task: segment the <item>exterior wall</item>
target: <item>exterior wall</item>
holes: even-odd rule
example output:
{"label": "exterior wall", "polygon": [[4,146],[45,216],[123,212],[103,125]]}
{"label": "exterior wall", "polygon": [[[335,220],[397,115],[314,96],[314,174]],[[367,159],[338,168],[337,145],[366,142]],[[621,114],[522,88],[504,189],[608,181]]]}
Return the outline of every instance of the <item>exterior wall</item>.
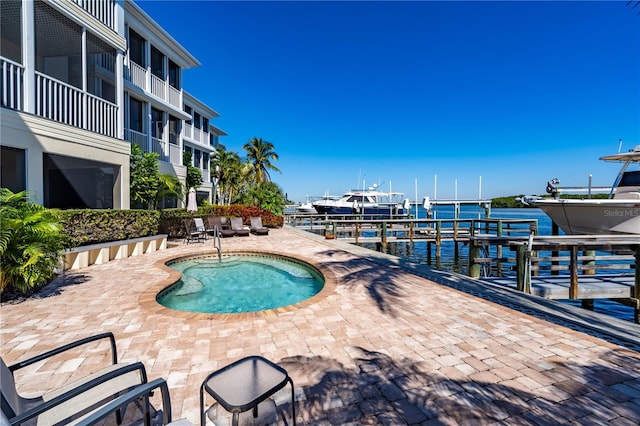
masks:
{"label": "exterior wall", "polygon": [[28,114],[12,110],[0,108],[0,120],[2,124],[2,132],[1,145],[26,149],[27,175],[27,189],[33,192],[37,203],[43,204],[44,198],[43,153],[54,154],[111,164],[119,170],[115,177],[113,197],[115,209],[129,209],[129,164],[130,146],[128,142],[107,137]]}

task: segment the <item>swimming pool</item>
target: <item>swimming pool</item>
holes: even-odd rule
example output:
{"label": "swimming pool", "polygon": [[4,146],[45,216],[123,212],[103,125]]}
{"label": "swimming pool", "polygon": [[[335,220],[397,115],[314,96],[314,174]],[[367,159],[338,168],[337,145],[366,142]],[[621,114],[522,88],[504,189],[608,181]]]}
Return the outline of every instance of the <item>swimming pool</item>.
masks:
{"label": "swimming pool", "polygon": [[220,314],[255,312],[268,310],[296,304],[312,297],[320,292],[323,288],[325,281],[321,273],[313,266],[299,260],[278,255],[247,253],[237,253],[223,256],[221,260],[216,257],[205,256],[180,259],[169,262],[168,266],[182,273],[182,279],[157,294],[156,301],[167,308],[190,312]]}

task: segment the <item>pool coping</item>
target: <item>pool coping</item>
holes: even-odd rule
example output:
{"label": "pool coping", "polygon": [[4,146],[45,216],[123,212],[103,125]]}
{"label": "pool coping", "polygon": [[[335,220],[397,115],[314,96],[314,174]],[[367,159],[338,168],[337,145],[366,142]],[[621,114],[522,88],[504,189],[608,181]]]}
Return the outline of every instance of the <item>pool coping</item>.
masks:
{"label": "pool coping", "polygon": [[329,268],[306,257],[270,250],[252,250],[234,249],[224,251],[223,256],[240,254],[249,255],[261,255],[281,257],[304,263],[313,268],[324,278],[324,286],[318,293],[309,298],[294,304],[262,311],[238,313],[201,313],[182,311],[166,307],[157,302],[156,298],[158,294],[181,279],[182,273],[168,266],[169,262],[192,258],[217,257],[217,252],[183,255],[168,256],[157,261],[153,266],[168,274],[166,278],[148,288],[139,296],[138,301],[141,307],[151,313],[171,316],[182,319],[221,320],[248,320],[286,313],[306,308],[324,299],[335,292],[337,284],[337,279],[335,275]]}

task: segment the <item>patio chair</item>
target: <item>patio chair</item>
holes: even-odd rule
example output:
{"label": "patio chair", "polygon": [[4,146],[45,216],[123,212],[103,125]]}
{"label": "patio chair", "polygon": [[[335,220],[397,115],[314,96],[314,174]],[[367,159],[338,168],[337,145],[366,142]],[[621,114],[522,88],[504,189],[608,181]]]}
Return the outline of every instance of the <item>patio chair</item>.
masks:
{"label": "patio chair", "polygon": [[[140,363],[128,364],[118,364],[114,337],[112,333],[104,333],[73,342],[9,366],[8,367],[0,356],[1,413],[9,425],[26,424],[59,424],[68,422],[94,410],[110,400],[138,385],[148,382],[144,365]],[[111,345],[111,364],[80,379],[57,389],[51,390],[39,396],[29,398],[21,396],[16,389],[14,373],[20,369],[83,345],[98,341],[109,338]],[[122,410],[116,413],[118,424],[122,418]]]}
{"label": "patio chair", "polygon": [[201,238],[205,239],[206,241],[207,235],[207,230],[204,224],[204,222],[202,218],[194,218],[193,221],[194,219],[195,230],[201,234]]}
{"label": "patio chair", "polygon": [[261,217],[257,216],[259,217],[251,217],[250,219],[251,223],[251,227],[250,229],[251,233],[255,234],[256,235],[268,235],[269,229],[263,226],[262,222]]}
{"label": "patio chair", "polygon": [[219,216],[212,217],[208,218],[209,229],[214,230],[217,226],[218,231],[222,237],[232,237],[235,235],[235,231],[226,226],[226,218]]}
{"label": "patio chair", "polygon": [[231,225],[231,229],[234,231],[234,235],[239,236],[249,236],[250,232],[249,228],[244,227],[241,217],[232,217],[230,220]]}
{"label": "patio chair", "polygon": [[[188,244],[193,241],[200,242],[204,242],[203,232],[203,231],[198,230],[195,224],[193,219],[184,219],[184,224],[186,233],[185,238],[185,243]],[[204,233],[206,236],[206,231]]]}
{"label": "patio chair", "polygon": [[[170,396],[167,384],[164,379],[160,378],[150,382],[140,385],[103,406],[88,416],[79,421],[76,426],[89,426],[101,423],[107,418],[125,407],[132,402],[142,399],[144,400],[141,408],[146,419],[153,417],[153,425],[158,424],[176,426],[194,426],[188,419],[180,419],[172,422],[172,417]],[[156,389],[160,389],[161,397],[162,409],[158,410],[150,405],[148,396]]]}

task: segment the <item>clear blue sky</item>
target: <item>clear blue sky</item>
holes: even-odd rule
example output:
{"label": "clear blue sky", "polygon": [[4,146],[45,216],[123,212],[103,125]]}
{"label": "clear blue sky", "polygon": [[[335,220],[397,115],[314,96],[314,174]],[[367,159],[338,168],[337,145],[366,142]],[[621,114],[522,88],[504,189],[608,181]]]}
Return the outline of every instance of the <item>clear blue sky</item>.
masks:
{"label": "clear blue sky", "polygon": [[603,163],[597,158],[617,152],[620,138],[625,151],[640,143],[640,15],[623,1],[483,2],[307,2],[137,1],[140,6],[203,64],[184,72],[184,88],[222,115],[212,123],[230,134],[221,140],[227,148],[243,155],[242,145],[254,135],[274,143],[282,173],[272,172],[272,178],[293,201],[304,201],[306,195],[339,194],[356,185],[381,183],[414,199],[417,179],[418,198],[433,196],[437,181],[437,199],[453,198],[456,186],[458,198],[478,198],[481,178],[483,198],[520,194],[543,194],[548,179],[556,177],[567,186],[586,185],[590,173],[595,185],[610,185],[620,165]]}

